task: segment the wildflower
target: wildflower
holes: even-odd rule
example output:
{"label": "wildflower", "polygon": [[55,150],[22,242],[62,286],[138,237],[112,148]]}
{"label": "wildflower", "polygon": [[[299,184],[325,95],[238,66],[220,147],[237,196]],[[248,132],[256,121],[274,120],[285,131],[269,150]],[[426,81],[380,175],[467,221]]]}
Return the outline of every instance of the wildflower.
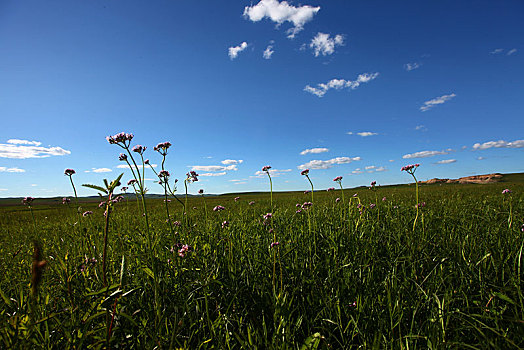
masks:
{"label": "wildflower", "polygon": [[162,178],[167,179],[170,175],[170,173],[166,170],[161,170],[158,175],[158,177],[162,179]]}
{"label": "wildflower", "polygon": [[382,201],[386,201],[386,197],[384,197],[383,196]]}
{"label": "wildflower", "polygon": [[127,156],[126,154],[122,153],[120,153],[119,158],[120,161],[126,161],[128,157]]}
{"label": "wildflower", "polygon": [[376,204],[372,203],[370,205],[370,209],[372,209],[376,207]]}
{"label": "wildflower", "polygon": [[66,197],[65,196],[62,200],[62,203],[65,204],[69,204],[71,201],[71,199]]}
{"label": "wildflower", "polygon": [[524,232],[524,224],[522,224],[521,229],[522,232]]}
{"label": "wildflower", "polygon": [[269,171],[271,168],[271,166],[267,165],[266,167],[265,165],[262,169],[262,171],[266,172],[270,172]]}
{"label": "wildflower", "polygon": [[355,300],[354,302],[349,304],[348,306],[351,308],[357,307],[356,306],[357,304]]}
{"label": "wildflower", "polygon": [[336,203],[339,203],[341,199],[337,197],[335,200]]}
{"label": "wildflower", "polygon": [[29,197],[26,197],[22,199],[22,203],[25,205],[29,205],[30,206],[34,200],[34,199],[35,198],[27,196]]}
{"label": "wildflower", "polygon": [[222,205],[218,205],[214,207],[213,210],[214,211],[216,212],[219,211],[225,210],[225,207],[221,206]]}
{"label": "wildflower", "polygon": [[121,191],[124,192],[126,192],[128,188],[129,187],[124,187],[126,186],[122,187],[121,186]]}
{"label": "wildflower", "polygon": [[281,243],[277,242],[273,242],[270,244],[270,248],[272,248],[279,245]]}
{"label": "wildflower", "polygon": [[300,209],[299,209],[295,211],[297,212],[295,213],[299,214],[303,211]]}
{"label": "wildflower", "polygon": [[179,221],[175,221],[174,220],[173,225],[179,227],[181,226],[181,222]]}
{"label": "wildflower", "polygon": [[236,202],[241,198],[239,197],[235,197],[234,200]]}
{"label": "wildflower", "polygon": [[416,207],[421,208],[425,207],[426,206],[426,202],[421,202],[420,204],[419,202],[416,206]]}
{"label": "wildflower", "polygon": [[113,199],[112,202],[115,203],[122,202],[124,199],[124,197],[120,195],[119,195]]}
{"label": "wildflower", "polygon": [[225,228],[229,226],[229,222],[228,221],[224,221],[222,224],[222,228]]}
{"label": "wildflower", "polygon": [[128,186],[132,185],[134,186],[137,182],[138,181],[134,179],[130,179],[132,180],[129,180],[127,184]]}
{"label": "wildflower", "polygon": [[331,187],[327,189],[327,192],[333,191],[336,189],[333,187]]}
{"label": "wildflower", "polygon": [[188,252],[192,250],[192,247],[186,244],[185,243],[178,251],[178,255],[183,258]]}
{"label": "wildflower", "polygon": [[306,170],[301,171],[301,175],[306,176],[309,174],[309,169],[304,169]]}
{"label": "wildflower", "polygon": [[[101,208],[106,204],[103,200],[102,202],[99,203],[98,207]],[[84,212],[84,216],[87,216],[85,214]]]}
{"label": "wildflower", "polygon": [[75,174],[76,173],[75,170],[71,169],[66,169],[64,172],[65,175],[67,176],[71,176]]}
{"label": "wildflower", "polygon": [[304,194],[307,194],[311,192],[310,190],[306,190],[305,192],[304,190]]}
{"label": "wildflower", "polygon": [[358,209],[361,209],[362,208],[362,204],[360,203],[358,203],[357,206]]}
{"label": "wildflower", "polygon": [[352,195],[354,196],[352,197],[357,197],[359,195],[356,193]]}
{"label": "wildflower", "polygon": [[372,181],[370,185],[372,186],[370,187],[375,187],[376,183],[376,181]]}
{"label": "wildflower", "polygon": [[138,153],[142,155],[146,149],[146,147],[141,145],[137,145],[133,147],[132,151]]}
{"label": "wildflower", "polygon": [[201,189],[197,192],[202,195],[204,192],[204,191],[205,190]]}
{"label": "wildflower", "polygon": [[334,178],[333,181],[338,182],[339,182],[344,178],[342,176],[338,176]]}
{"label": "wildflower", "polygon": [[297,208],[300,208],[301,206],[300,202],[299,204],[298,202],[296,205]]}
{"label": "wildflower", "polygon": [[85,211],[82,215],[85,217],[89,216],[90,215],[94,213],[91,211]]}
{"label": "wildflower", "polygon": [[421,165],[419,164],[412,164],[410,165],[402,166],[401,171],[405,171],[411,174],[415,172],[415,170]]}
{"label": "wildflower", "polygon": [[272,218],[273,217],[272,213],[268,213],[264,215],[263,216],[264,220],[267,220]]}
{"label": "wildflower", "polygon": [[392,207],[395,209],[398,209],[399,207],[400,206],[396,205]]}
{"label": "wildflower", "polygon": [[158,145],[154,147],[154,151],[156,151],[160,153],[160,154],[165,156],[167,153],[168,148],[172,145],[171,144],[170,142],[165,142],[161,143],[157,144]]}
{"label": "wildflower", "polygon": [[255,201],[251,201],[247,204],[252,205],[256,204],[255,203]]}
{"label": "wildflower", "polygon": [[166,199],[168,200],[164,199],[164,203],[169,203],[172,201],[170,199]]}
{"label": "wildflower", "polygon": [[126,142],[131,141],[135,135],[122,132],[112,136],[107,136],[106,139],[110,144],[115,144],[122,143],[125,147]]}
{"label": "wildflower", "polygon": [[143,162],[147,165],[151,164],[150,163],[149,159],[147,159]]}
{"label": "wildflower", "polygon": [[509,194],[513,192],[509,189],[504,189],[502,192],[502,194]]}
{"label": "wildflower", "polygon": [[302,209],[307,209],[313,205],[313,203],[311,202],[304,202],[302,205]]}
{"label": "wildflower", "polygon": [[186,174],[187,176],[187,181],[190,182],[194,182],[198,181],[198,178],[196,177],[200,176],[194,171],[191,171]]}

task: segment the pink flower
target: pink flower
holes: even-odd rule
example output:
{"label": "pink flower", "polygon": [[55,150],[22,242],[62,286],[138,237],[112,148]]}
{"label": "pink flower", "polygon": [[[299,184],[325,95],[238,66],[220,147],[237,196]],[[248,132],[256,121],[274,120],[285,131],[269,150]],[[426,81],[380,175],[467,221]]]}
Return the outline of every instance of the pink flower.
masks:
{"label": "pink flower", "polygon": [[71,199],[66,197],[64,197],[62,201],[63,204],[69,204],[71,201]]}
{"label": "pink flower", "polygon": [[204,191],[205,190],[201,189],[197,192],[202,195],[204,192]]}
{"label": "pink flower", "polygon": [[132,151],[138,153],[142,155],[146,149],[146,147],[141,145],[137,145],[133,147]]}
{"label": "pink flower", "polygon": [[268,213],[264,215],[263,216],[264,220],[267,220],[272,218],[273,217],[272,213]]}
{"label": "pink flower", "polygon": [[119,158],[120,161],[126,161],[128,157],[127,156],[126,154],[122,153],[120,153]]}
{"label": "pink flower", "polygon": [[311,202],[304,202],[302,205],[302,209],[307,209],[313,205],[313,203]]}
{"label": "pink flower", "polygon": [[376,204],[371,203],[370,205],[370,209],[372,209],[376,207]]}
{"label": "pink flower", "polygon": [[134,186],[137,182],[137,180],[133,179],[132,179],[128,181],[127,185],[129,186],[133,185]]}
{"label": "pink flower", "polygon": [[188,183],[189,182],[194,182],[198,181],[198,176],[199,176],[196,172],[192,170],[186,174]]}
{"label": "pink flower", "polygon": [[168,148],[172,145],[171,144],[170,142],[165,142],[161,143],[157,144],[158,145],[154,147],[154,151],[158,151],[161,154],[165,156],[167,153]]}
{"label": "pink flower", "polygon": [[225,228],[229,226],[229,222],[228,221],[224,221],[222,224],[222,228]]}
{"label": "pink flower", "polygon": [[404,166],[401,169],[401,171],[405,171],[411,174],[421,165],[417,163],[418,164],[412,164]]}
{"label": "pink flower", "polygon": [[336,198],[335,202],[338,203],[339,203],[341,199],[340,198]]}
{"label": "pink flower", "polygon": [[301,175],[306,176],[309,174],[309,169],[304,169],[306,170],[301,171]]}
{"label": "pink flower", "polygon": [[94,213],[91,211],[85,211],[82,215],[85,217],[89,216],[90,215]]}
{"label": "pink flower", "polygon": [[376,185],[376,181],[372,181],[374,182],[371,182],[370,186],[371,184],[371,187],[374,187]]}
{"label": "pink flower", "polygon": [[336,189],[333,187],[331,187],[327,189],[328,193],[329,191],[333,191]]}
{"label": "pink flower", "polygon": [[306,190],[305,192],[304,190],[304,194],[307,194],[311,192],[310,190]]}
{"label": "pink flower", "polygon": [[279,245],[281,243],[277,242],[273,242],[270,244],[270,248],[272,248]]}
{"label": "pink flower", "polygon": [[502,192],[502,194],[509,194],[513,192],[509,189],[504,189]]}
{"label": "pink flower", "polygon": [[247,204],[252,205],[256,204],[255,203],[255,201],[251,201]]}
{"label": "pink flower", "polygon": [[271,168],[271,166],[267,165],[266,167],[265,165],[262,169],[262,171],[266,172],[270,172],[269,171]]}
{"label": "pink flower", "polygon": [[26,197],[22,199],[22,203],[25,205],[31,205],[31,203],[35,200],[33,199],[35,198],[27,196],[29,197]]}
{"label": "pink flower", "polygon": [[333,181],[338,182],[342,181],[343,177],[342,176],[338,176],[334,178]]}
{"label": "pink flower", "polygon": [[235,197],[234,200],[236,202],[241,198],[239,197]]}
{"label": "pink flower", "polygon": [[214,211],[216,212],[219,211],[225,210],[225,207],[221,206],[222,205],[218,205],[214,207],[213,210]]}
{"label": "pink flower", "polygon": [[122,132],[112,136],[107,136],[106,139],[110,144],[115,144],[122,143],[125,147],[126,142],[128,142],[132,140],[134,136],[133,134],[130,134]]}
{"label": "pink flower", "polygon": [[71,169],[66,169],[64,172],[65,175],[67,176],[71,176],[75,174],[76,173],[75,170]]}

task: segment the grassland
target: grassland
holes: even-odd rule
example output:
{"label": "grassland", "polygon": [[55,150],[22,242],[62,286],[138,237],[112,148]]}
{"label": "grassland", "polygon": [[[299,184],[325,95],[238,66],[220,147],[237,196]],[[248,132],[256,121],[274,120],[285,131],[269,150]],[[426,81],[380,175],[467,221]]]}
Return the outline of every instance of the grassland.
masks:
{"label": "grassland", "polygon": [[[91,201],[67,205],[51,201],[35,201],[31,211],[20,203],[5,203],[0,209],[0,348],[163,348],[337,349],[341,348],[470,349],[524,349],[523,245],[524,241],[524,182],[521,173],[505,177],[505,182],[486,185],[427,185],[420,188],[421,215],[413,231],[415,212],[414,185],[345,190],[343,201],[341,191],[315,192],[313,206],[298,213],[296,204],[312,200],[309,193],[273,193],[273,207],[267,193],[231,195],[189,198],[187,214],[175,199],[169,203],[173,232],[167,221],[164,200],[148,199],[149,243],[141,205],[132,197],[114,205],[108,223],[106,268],[107,280],[104,284],[103,252],[106,223],[103,209]],[[47,260],[38,289],[31,295],[31,265]],[[42,256],[33,262],[34,240],[41,243]],[[226,210],[212,211],[216,205],[224,206]],[[80,214],[88,209],[94,213],[85,217]],[[500,193],[506,188],[513,190],[511,194]],[[272,218],[262,216],[272,212]]]}

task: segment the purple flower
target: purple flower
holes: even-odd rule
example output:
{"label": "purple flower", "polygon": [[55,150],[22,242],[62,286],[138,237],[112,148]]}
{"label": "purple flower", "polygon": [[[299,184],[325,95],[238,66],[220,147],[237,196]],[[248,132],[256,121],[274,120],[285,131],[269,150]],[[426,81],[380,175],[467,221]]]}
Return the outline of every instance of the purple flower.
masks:
{"label": "purple flower", "polygon": [[307,209],[313,205],[313,203],[311,202],[304,202],[302,205],[302,209]]}
{"label": "purple flower", "polygon": [[279,245],[281,243],[277,242],[273,242],[270,244],[270,248],[272,248]]}
{"label": "purple flower", "polygon": [[125,146],[127,142],[132,140],[134,136],[135,135],[122,132],[112,136],[107,136],[106,139],[110,144],[116,144],[120,143],[124,145]]}
{"label": "purple flower", "polygon": [[502,192],[502,194],[509,194],[513,192],[509,189],[504,189]]}
{"label": "purple flower", "polygon": [[412,164],[404,166],[401,169],[401,171],[405,171],[411,174],[413,174],[415,171],[420,165],[421,164]]}
{"label": "purple flower", "polygon": [[340,198],[336,198],[335,202],[338,203],[339,203],[341,199]]}
{"label": "purple flower", "polygon": [[241,198],[239,197],[235,197],[234,200],[236,202]]}
{"label": "purple flower", "polygon": [[304,169],[306,170],[301,171],[301,175],[306,176],[309,174],[309,169]]}
{"label": "purple flower", "polygon": [[225,228],[229,226],[229,222],[228,221],[224,221],[222,224],[222,228]]}
{"label": "purple flower", "polygon": [[342,181],[343,177],[342,176],[338,176],[334,178],[333,181],[338,182]]}
{"label": "purple flower", "polygon": [[266,167],[265,165],[262,169],[262,171],[269,173],[269,171],[271,168],[271,166],[267,165]]}
{"label": "purple flower", "polygon": [[128,157],[127,156],[126,154],[122,153],[120,153],[119,158],[120,161],[126,161]]}
{"label": "purple flower", "polygon": [[415,206],[418,208],[422,208],[426,206],[426,202],[422,202],[420,203],[419,203]]}
{"label": "purple flower", "polygon": [[124,187],[126,186],[122,187],[121,186],[121,191],[124,192],[126,192],[128,188],[129,187]]}
{"label": "purple flower", "polygon": [[169,178],[170,174],[167,170],[161,170],[158,175],[158,176],[160,179],[164,179],[167,180]]}
{"label": "purple flower", "polygon": [[26,197],[22,199],[22,203],[25,205],[29,205],[30,206],[34,200],[34,199],[35,198],[27,196],[29,197]]}
{"label": "purple flower", "polygon": [[71,176],[75,174],[76,173],[75,170],[71,169],[66,169],[64,172],[65,175],[67,176]]}
{"label": "purple flower", "polygon": [[198,181],[198,177],[199,175],[194,171],[192,170],[186,174],[188,183],[189,182],[194,182]]}
{"label": "purple flower", "polygon": [[146,148],[145,146],[139,145],[135,145],[132,150],[134,152],[138,153],[142,155],[145,152]]}
{"label": "purple flower", "polygon": [[85,217],[89,216],[90,215],[94,213],[91,211],[85,211],[82,215]]}
{"label": "purple flower", "polygon": [[300,209],[299,209],[295,211],[297,212],[295,213],[299,214],[303,211]]}
{"label": "purple flower", "polygon": [[370,187],[374,187],[376,185],[376,181],[372,181],[370,185],[372,186]]}
{"label": "purple flower", "polygon": [[192,247],[188,246],[190,245],[184,244],[181,249],[178,250],[178,255],[183,258],[188,252],[192,250]]}
{"label": "purple flower", "polygon": [[272,213],[268,213],[264,215],[263,216],[264,220],[267,220],[272,218],[273,217]]}
{"label": "purple flower", "polygon": [[300,202],[299,204],[298,202],[296,205],[297,208],[300,208],[301,206]]}
{"label": "purple flower", "polygon": [[384,197],[383,196],[382,201],[386,201],[386,197]]}
{"label": "purple flower", "polygon": [[251,201],[247,204],[252,205],[256,204],[255,203],[255,201]]}
{"label": "purple flower", "polygon": [[336,190],[335,189],[334,187],[331,187],[327,189],[327,192],[332,191]]}
{"label": "purple flower", "polygon": [[[98,208],[102,208],[106,203],[103,201],[99,203]],[[85,214],[84,216],[86,216]]]}
{"label": "purple flower", "polygon": [[71,201],[71,199],[66,197],[64,197],[62,201],[63,204],[69,204]]}
{"label": "purple flower", "polygon": [[376,204],[372,203],[370,205],[370,209],[372,209],[376,207]]}
{"label": "purple flower", "polygon": [[201,189],[197,192],[202,195],[204,192],[204,191],[205,190]]}
{"label": "purple flower", "polygon": [[352,195],[354,196],[352,197],[358,197],[358,194],[356,193]]}
{"label": "purple flower", "polygon": [[167,151],[171,144],[170,142],[165,142],[161,143],[157,144],[158,145],[154,147],[154,151],[158,151],[160,154],[165,155],[167,154]]}
{"label": "purple flower", "polygon": [[132,179],[128,181],[127,185],[129,186],[133,185],[134,186],[137,182],[137,180],[133,179]]}
{"label": "purple flower", "polygon": [[305,193],[303,194],[308,194],[312,191],[309,190],[307,190],[303,192]]}
{"label": "purple flower", "polygon": [[219,211],[225,210],[225,207],[221,206],[222,205],[218,205],[214,207],[213,210],[214,211],[216,212]]}

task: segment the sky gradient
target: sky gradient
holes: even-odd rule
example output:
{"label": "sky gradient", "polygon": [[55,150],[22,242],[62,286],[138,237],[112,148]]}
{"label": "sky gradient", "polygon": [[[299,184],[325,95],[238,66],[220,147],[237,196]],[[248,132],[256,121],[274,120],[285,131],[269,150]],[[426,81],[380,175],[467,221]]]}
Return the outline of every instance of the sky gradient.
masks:
{"label": "sky gradient", "polygon": [[[202,175],[199,182],[190,185],[190,192],[220,193],[268,190],[267,176],[258,172],[267,164],[274,168],[274,190],[308,190],[309,184],[299,171],[308,167],[316,189],[332,187],[334,176],[343,176],[344,187],[410,182],[411,177],[399,170],[405,164],[420,163],[418,179],[450,178],[495,172],[524,172],[524,54],[524,3],[520,1],[400,1],[252,1],[0,1],[0,197],[28,196],[39,197],[73,195],[68,178],[62,174],[66,168],[75,169],[74,182],[100,184],[103,178],[113,179],[123,171],[126,183],[131,177],[128,169],[118,168],[120,148],[109,144],[104,137],[124,131],[135,135],[132,143],[147,146],[145,157],[157,165],[162,157],[152,149],[158,142],[171,141],[166,167],[174,178],[183,179],[192,168]],[[163,191],[149,171],[148,189],[154,194]],[[95,191],[77,186],[80,195],[94,195]]]}

